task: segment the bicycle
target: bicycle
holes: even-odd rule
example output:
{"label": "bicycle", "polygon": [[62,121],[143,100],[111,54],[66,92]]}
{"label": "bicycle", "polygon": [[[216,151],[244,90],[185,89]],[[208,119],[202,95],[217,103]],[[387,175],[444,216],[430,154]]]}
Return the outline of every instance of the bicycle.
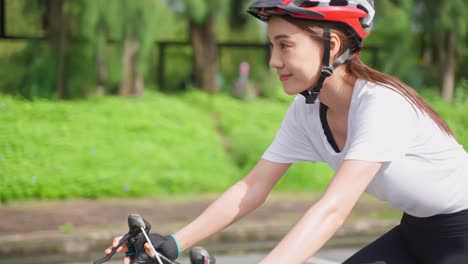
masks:
{"label": "bicycle", "polygon": [[[101,264],[110,260],[120,246],[127,242],[132,259],[131,264],[145,264],[149,263],[168,264],[181,264],[169,259],[155,250],[148,236],[151,228],[151,224],[138,214],[130,214],[128,220],[129,232],[120,239],[118,245],[112,249],[111,253],[101,259],[94,262],[94,264]],[[194,247],[190,249],[189,256],[191,264],[215,264],[215,258],[208,253],[208,251],[201,247]],[[154,258],[149,256],[144,249],[144,242],[148,242],[154,254]]]}

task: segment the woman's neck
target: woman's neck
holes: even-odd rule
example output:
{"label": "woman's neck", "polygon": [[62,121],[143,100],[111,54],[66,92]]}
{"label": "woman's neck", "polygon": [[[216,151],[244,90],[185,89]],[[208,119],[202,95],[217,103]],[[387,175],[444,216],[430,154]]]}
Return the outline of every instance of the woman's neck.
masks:
{"label": "woman's neck", "polygon": [[329,110],[338,114],[347,114],[349,110],[355,82],[356,82],[357,78],[345,73],[344,70],[340,67],[329,77],[325,80],[322,88],[318,97],[320,101],[324,104],[328,106]]}

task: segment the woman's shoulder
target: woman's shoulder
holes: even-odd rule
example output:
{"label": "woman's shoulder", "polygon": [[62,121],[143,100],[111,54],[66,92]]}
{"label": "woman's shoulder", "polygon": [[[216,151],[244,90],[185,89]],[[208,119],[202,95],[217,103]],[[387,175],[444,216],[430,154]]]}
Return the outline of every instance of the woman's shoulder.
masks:
{"label": "woman's shoulder", "polygon": [[409,103],[407,99],[395,89],[391,87],[386,85],[360,79],[358,79],[355,85],[353,95],[353,102],[361,104],[370,104],[374,103],[378,105],[384,106],[388,105],[390,106],[395,104],[402,105],[400,104],[408,105]]}
{"label": "woman's shoulder", "polygon": [[354,88],[357,89],[358,94],[361,96],[365,96],[369,97],[376,96],[391,95],[395,94],[399,95],[396,89],[395,89],[390,86],[374,82],[361,79],[357,79],[356,83]]}

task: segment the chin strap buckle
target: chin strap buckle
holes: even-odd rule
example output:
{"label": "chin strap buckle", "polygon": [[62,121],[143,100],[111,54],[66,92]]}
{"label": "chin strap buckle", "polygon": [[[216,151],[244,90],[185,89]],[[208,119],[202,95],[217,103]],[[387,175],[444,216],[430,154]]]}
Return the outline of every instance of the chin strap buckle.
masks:
{"label": "chin strap buckle", "polygon": [[328,77],[330,77],[333,73],[333,68],[329,66],[324,66],[326,67],[322,67],[321,74],[321,75],[314,89],[310,90],[306,90],[300,93],[305,97],[305,103],[308,104],[314,104],[318,96],[323,85],[324,80]]}
{"label": "chin strap buckle", "polygon": [[326,67],[322,67],[321,74],[321,78],[326,79],[324,78],[330,77],[333,73],[333,68],[329,66],[324,66]]}
{"label": "chin strap buckle", "polygon": [[312,90],[307,90],[300,93],[305,97],[305,103],[308,104],[314,104],[317,97],[318,97],[319,93],[319,91]]}

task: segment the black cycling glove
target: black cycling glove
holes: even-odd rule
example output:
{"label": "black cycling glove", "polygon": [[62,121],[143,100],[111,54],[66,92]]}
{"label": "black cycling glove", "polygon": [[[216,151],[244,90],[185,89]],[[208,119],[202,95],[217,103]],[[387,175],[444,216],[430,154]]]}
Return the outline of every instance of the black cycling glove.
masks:
{"label": "black cycling glove", "polygon": [[[158,234],[149,234],[148,236],[153,245],[157,252],[163,255],[170,260],[174,260],[178,258],[180,254],[180,249],[177,241],[173,235],[164,237]],[[158,263],[155,257],[149,257],[146,253],[144,246],[146,240],[143,234],[139,234],[139,235],[131,239],[129,245],[129,251],[125,254],[131,257],[132,261],[130,262],[133,264],[137,264]],[[162,259],[161,259],[164,264],[170,263]]]}
{"label": "black cycling glove", "polygon": [[172,260],[174,260],[178,258],[180,254],[180,249],[178,243],[176,239],[173,235],[164,236],[164,237],[159,234],[153,233],[155,234],[150,234],[148,235],[155,249],[160,253]]}

